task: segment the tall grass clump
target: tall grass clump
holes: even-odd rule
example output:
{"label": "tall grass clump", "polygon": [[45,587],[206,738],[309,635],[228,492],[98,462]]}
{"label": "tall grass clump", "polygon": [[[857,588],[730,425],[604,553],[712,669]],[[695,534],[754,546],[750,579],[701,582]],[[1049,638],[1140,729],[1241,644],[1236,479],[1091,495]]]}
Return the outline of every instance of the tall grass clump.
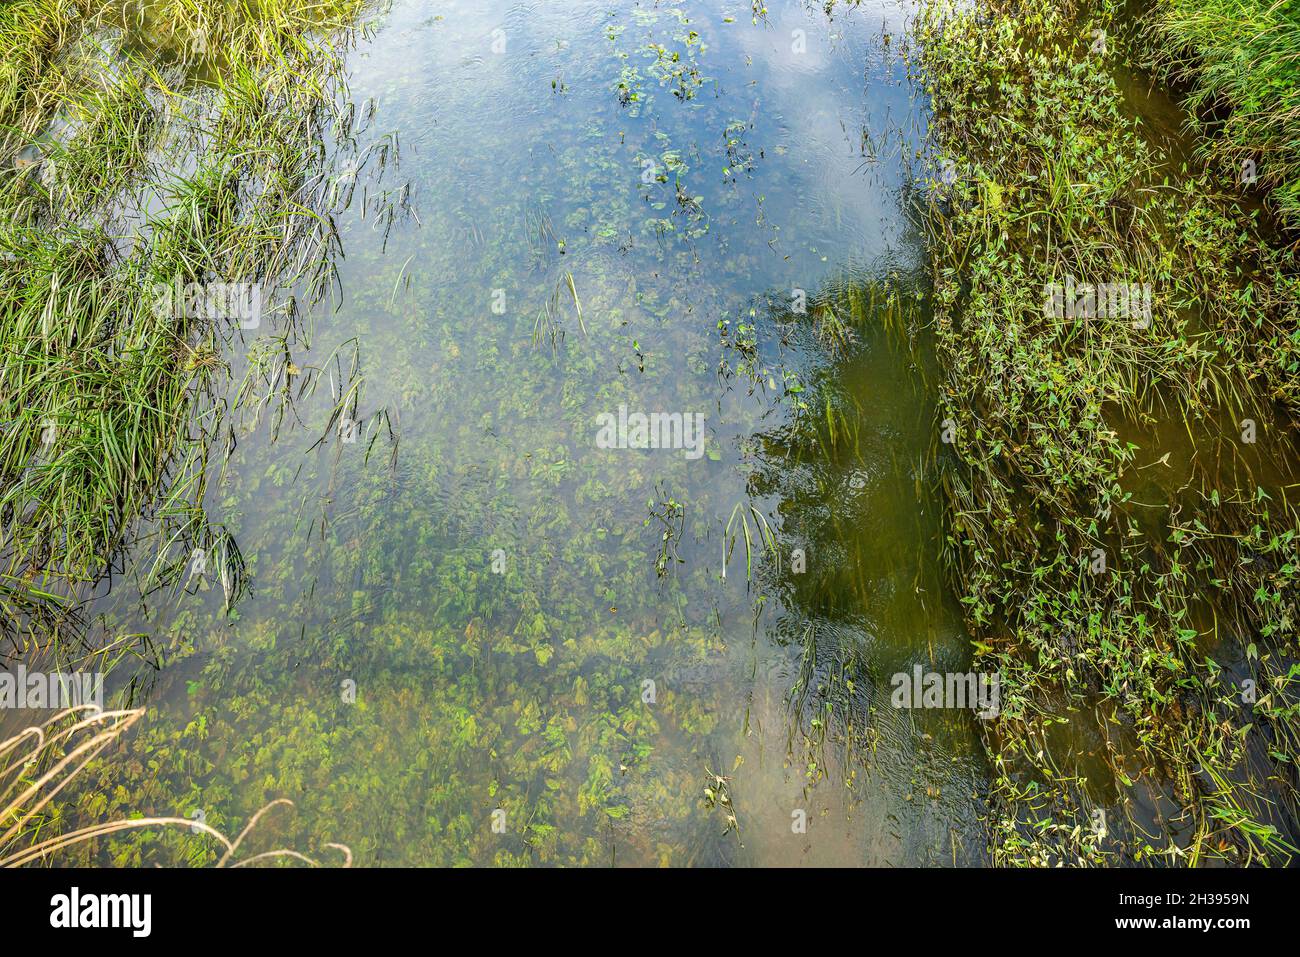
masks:
{"label": "tall grass clump", "polygon": [[[196,549],[223,563],[233,550],[201,517],[208,453],[219,425],[215,385],[225,372],[228,343],[241,332],[230,317],[181,307],[158,291],[211,282],[257,286],[265,303],[259,332],[282,330],[331,287],[337,239],[328,214],[345,200],[338,163],[355,149],[360,120],[342,82],[342,55],[366,0],[158,0],[109,4],[98,0],[18,0],[0,9],[0,613],[10,631],[48,637],[100,579],[142,519],[160,530],[170,552],[161,565],[182,570]],[[237,588],[232,568],[221,568],[222,583]]]}
{"label": "tall grass clump", "polygon": [[1157,68],[1187,90],[1186,102],[1195,125],[1207,135],[1201,144],[1204,153],[1221,164],[1225,174],[1240,178],[1244,163],[1254,164],[1246,178],[1269,190],[1279,212],[1291,228],[1300,228],[1300,6],[1290,0],[1154,0],[1146,14],[1150,59]]}
{"label": "tall grass clump", "polygon": [[[1282,864],[1296,852],[1298,699],[1296,621],[1300,576],[1294,447],[1283,433],[1297,407],[1295,270],[1203,171],[1174,170],[1125,113],[1114,73],[1119,25],[1113,5],[941,2],[926,5],[918,22],[919,68],[933,103],[937,169],[926,219],[933,258],[935,343],[942,381],[936,435],[947,507],[946,559],[976,641],[976,667],[1002,675],[1002,711],[983,731],[993,767],[991,850],[995,862],[1042,865],[1128,862]],[[1086,283],[1149,285],[1152,310],[1119,314],[1087,304]],[[1051,291],[1055,283],[1076,290],[1068,312]]]}

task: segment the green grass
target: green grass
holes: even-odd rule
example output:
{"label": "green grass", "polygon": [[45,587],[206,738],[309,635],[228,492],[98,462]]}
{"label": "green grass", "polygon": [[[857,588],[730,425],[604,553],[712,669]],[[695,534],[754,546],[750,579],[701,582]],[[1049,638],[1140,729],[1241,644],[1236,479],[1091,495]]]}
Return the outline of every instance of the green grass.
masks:
{"label": "green grass", "polygon": [[[170,309],[158,290],[179,283],[256,283],[263,289],[262,323],[244,336],[250,371],[234,397],[257,416],[283,395],[309,393],[324,377],[324,369],[298,369],[289,359],[289,342],[307,333],[299,317],[331,289],[336,241],[328,215],[348,198],[338,164],[364,165],[371,154],[357,150],[356,114],[341,79],[342,56],[366,0],[154,0],[122,4],[90,0],[19,0],[0,6],[0,331],[0,620],[16,651],[71,667],[90,660],[102,672],[134,650],[131,635],[91,648],[78,613],[84,600],[128,544],[150,539],[155,558],[142,588],[185,587],[194,553],[202,550],[229,603],[241,588],[243,561],[229,534],[207,522],[202,506],[213,459],[224,449],[228,357],[240,332],[234,318]],[[30,792],[8,808],[0,857],[52,831],[47,851],[63,847],[59,823]],[[360,378],[345,379],[335,416],[356,410]],[[113,824],[86,831],[97,835],[138,824]]]}
{"label": "green grass", "polygon": [[1198,129],[1209,134],[1203,142],[1203,153],[1217,163],[1225,176],[1239,176],[1243,161],[1254,162],[1260,187],[1270,190],[1277,209],[1292,228],[1300,227],[1300,6],[1291,0],[1155,0],[1148,13],[1149,57],[1164,74],[1187,88],[1187,105],[1197,119]]}
{"label": "green grass", "polygon": [[[1297,405],[1295,275],[1288,258],[1265,243],[1231,198],[1200,170],[1171,170],[1128,115],[1113,74],[1119,43],[1094,50],[1094,30],[1123,33],[1112,6],[1069,3],[936,3],[928,5],[919,22],[920,66],[933,101],[936,146],[959,174],[949,187],[935,180],[929,222],[935,286],[935,339],[944,380],[938,416],[953,438],[944,454],[948,563],[977,643],[977,668],[1002,673],[1003,712],[984,732],[994,771],[992,856],[999,864],[1102,864],[1114,860],[1285,862],[1294,851],[1269,822],[1296,812],[1295,607],[1298,579],[1295,450],[1283,433]],[[1061,317],[1044,308],[1044,289],[1068,277],[1152,284],[1151,323],[1112,317]],[[1178,841],[1130,814],[1141,791],[1172,803],[1188,836]],[[1243,656],[1264,697],[1248,707],[1221,662]],[[1258,419],[1262,437],[1248,446],[1237,435],[1242,418]],[[1106,829],[1095,827],[1097,810],[1109,815]]]}
{"label": "green grass", "polygon": [[364,8],[364,0],[230,0],[214,4],[190,0],[113,4],[92,0],[18,1],[0,8],[0,252],[0,395],[0,614],[15,633],[35,618],[54,629],[106,570],[131,530],[146,517],[175,550],[169,566],[180,573],[195,548],[210,552],[218,566],[229,552],[219,531],[207,527],[200,508],[216,426],[212,387],[224,373],[221,341],[235,333],[231,321],[156,309],[158,285],[197,282],[257,283],[265,290],[264,332],[299,312],[294,296],[313,301],[330,289],[334,241],[321,218],[340,197],[326,143],[353,144],[354,112],[341,92],[342,37]]}

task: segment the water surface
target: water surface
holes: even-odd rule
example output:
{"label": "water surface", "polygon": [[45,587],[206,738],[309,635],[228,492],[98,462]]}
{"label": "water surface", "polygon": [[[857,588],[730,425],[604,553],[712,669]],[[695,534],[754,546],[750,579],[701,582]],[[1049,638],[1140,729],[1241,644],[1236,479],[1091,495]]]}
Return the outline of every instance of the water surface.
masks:
{"label": "water surface", "polygon": [[[983,859],[983,753],[971,711],[898,711],[889,701],[893,673],[970,667],[969,637],[939,571],[938,493],[925,467],[937,444],[927,363],[909,336],[926,320],[926,261],[911,209],[926,109],[899,56],[907,9],[884,0],[849,6],[776,1],[756,24],[748,4],[733,2],[398,3],[349,57],[351,95],[373,106],[372,132],[395,132],[401,164],[358,169],[352,205],[340,220],[339,295],[307,317],[291,353],[297,368],[329,365],[328,383],[283,411],[240,415],[234,450],[207,502],[247,562],[249,589],[226,614],[221,586],[200,575],[185,593],[139,595],[137,570],[156,557],[142,546],[96,610],[106,632],[149,634],[160,662],[113,674],[150,711],[122,772],[130,810],[197,815],[229,833],[269,799],[291,797],[298,809],[258,835],[267,846],[347,843],[360,864],[891,865],[974,863]],[[620,410],[704,416],[702,449],[600,448],[596,417]],[[237,382],[263,339],[285,331],[272,325],[230,344]],[[347,384],[359,384],[355,439],[334,408]],[[102,860],[134,860],[130,840],[101,845]],[[410,216],[375,215],[395,194],[409,201]]]}

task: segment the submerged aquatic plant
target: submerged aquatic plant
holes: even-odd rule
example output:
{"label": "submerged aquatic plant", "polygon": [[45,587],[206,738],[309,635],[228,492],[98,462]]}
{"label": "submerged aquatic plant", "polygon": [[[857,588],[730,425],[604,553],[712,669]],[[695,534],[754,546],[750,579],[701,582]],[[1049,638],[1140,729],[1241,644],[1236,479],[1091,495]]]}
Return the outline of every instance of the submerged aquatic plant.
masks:
{"label": "submerged aquatic plant", "polygon": [[[974,632],[980,663],[1001,673],[1004,708],[984,732],[995,772],[992,829],[995,862],[1101,864],[1114,859],[1285,863],[1296,850],[1286,833],[1297,821],[1295,639],[1291,610],[1300,598],[1294,498],[1296,449],[1284,438],[1257,445],[1253,429],[1277,398],[1296,413],[1295,269],[1198,169],[1167,176],[1157,151],[1124,114],[1108,60],[1118,49],[1089,42],[1097,30],[1115,34],[1116,5],[944,4],[928,5],[919,22],[919,66],[935,102],[937,145],[956,161],[932,190],[927,219],[934,259],[936,349],[945,376],[935,432],[941,437],[949,567]],[[1064,313],[1044,307],[1044,292],[1071,274],[1153,283],[1152,320],[1132,321],[1093,309]],[[1188,836],[1175,840],[1158,822],[1134,816],[1130,789],[1177,806]],[[1170,448],[1193,443],[1187,462],[1173,475]],[[1242,697],[1246,681],[1270,685],[1268,700]],[[1253,668],[1230,676],[1221,662],[1240,656]],[[1112,786],[1124,797],[1100,803],[1095,795]],[[1091,763],[1078,754],[1077,737],[1088,738]]]}
{"label": "submerged aquatic plant", "polygon": [[709,780],[702,790],[706,806],[711,810],[718,809],[724,818],[724,834],[735,833],[738,841],[740,837],[740,830],[738,817],[731,795],[731,777],[715,774],[711,769],[705,768]]}
{"label": "submerged aquatic plant", "polygon": [[[215,839],[224,851],[214,860],[217,867],[240,867],[271,860],[292,860],[319,867],[314,859],[291,849],[269,850],[235,861],[236,853],[267,812],[279,806],[293,807],[293,802],[285,798],[272,801],[256,812],[233,840],[200,819],[170,816],[139,816],[82,827],[49,837],[41,837],[57,817],[46,810],[57,795],[144,715],[143,709],[103,711],[92,705],[62,711],[43,722],[0,742],[0,867],[14,867],[42,862],[71,847],[114,834],[136,830],[157,831],[180,828]],[[343,867],[351,866],[352,853],[344,844],[328,843],[323,846],[343,854]]]}
{"label": "submerged aquatic plant", "polygon": [[776,534],[766,516],[753,503],[737,502],[723,528],[721,575],[725,579],[728,565],[738,542],[743,541],[744,548],[746,580],[752,581],[756,556],[760,554],[769,557],[774,566],[779,569],[780,559]]}

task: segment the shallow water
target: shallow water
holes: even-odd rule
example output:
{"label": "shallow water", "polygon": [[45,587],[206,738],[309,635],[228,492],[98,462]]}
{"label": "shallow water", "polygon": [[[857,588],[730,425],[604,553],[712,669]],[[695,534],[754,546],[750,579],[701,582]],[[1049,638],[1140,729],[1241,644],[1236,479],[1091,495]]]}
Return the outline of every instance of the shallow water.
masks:
{"label": "shallow water", "polygon": [[[971,670],[971,641],[940,568],[940,434],[932,401],[941,380],[926,341],[928,262],[917,225],[928,103],[905,75],[906,5],[773,3],[756,23],[747,3],[428,4],[399,0],[348,54],[348,82],[368,140],[401,146],[358,167],[346,146],[335,156],[335,185],[344,192],[335,293],[290,323],[281,289],[257,329],[229,338],[230,457],[214,464],[205,508],[246,562],[246,584],[229,607],[214,562],[173,590],[147,584],[162,543],[149,524],[92,603],[91,641],[140,635],[140,657],[109,674],[113,702],[147,706],[148,716],[67,804],[76,823],[138,813],[192,817],[232,834],[274,797],[296,802],[259,825],[247,852],[290,845],[329,860],[329,840],[348,844],[360,865],[583,863],[587,865],[958,865],[986,862],[989,776],[975,710],[894,708],[893,676]],[[1207,489],[1294,491],[1294,469],[1232,439],[1247,414],[1269,435],[1285,427],[1269,408],[1227,408],[1187,424],[1155,398],[1143,420],[1111,423],[1135,455],[1122,480],[1152,550],[1160,551],[1173,515]],[[1111,758],[1137,750],[1128,720],[1101,701],[1064,701],[1042,744],[1085,806],[1114,810],[1124,837],[1142,830],[1185,846],[1190,827],[1160,769],[1125,788]],[[1190,154],[1176,105],[1125,73],[1116,80],[1172,177]],[[118,836],[77,850],[94,863],[201,862],[207,838],[180,833]],[[670,413],[703,428],[679,447],[609,447],[600,423],[636,413]],[[1205,649],[1236,677],[1249,674],[1245,643],[1207,607],[1193,610]],[[194,88],[221,74],[222,61],[180,62],[142,20],[124,38],[130,51],[182,66]],[[292,400],[237,401],[246,375],[255,395],[273,393],[293,367]]]}
{"label": "shallow water", "polygon": [[[149,712],[75,806],[89,816],[177,813],[234,834],[266,802],[288,796],[297,806],[258,827],[249,852],[288,845],[329,858],[326,841],[348,844],[358,864],[905,865],[985,863],[988,768],[973,709],[897,709],[890,702],[894,675],[971,669],[971,641],[942,572],[934,370],[925,338],[928,263],[916,222],[927,108],[900,58],[909,8],[887,0],[848,5],[775,0],[755,23],[748,3],[396,3],[348,55],[350,95],[370,120],[361,141],[394,133],[401,162],[343,170],[353,198],[340,218],[337,293],[290,326],[279,308],[226,347],[236,384],[248,373],[261,393],[287,368],[326,370],[315,388],[232,416],[233,452],[213,468],[207,514],[231,535],[247,567],[247,588],[228,609],[214,567],[190,576],[183,591],[144,586],[161,542],[142,537],[92,607],[94,636],[147,635],[140,660],[110,674],[112,698]],[[1119,424],[1137,450],[1125,487],[1149,506],[1151,541],[1163,538],[1169,508],[1206,474],[1287,486],[1291,478],[1251,459],[1229,460],[1210,423],[1196,431],[1153,410],[1152,422]],[[1175,807],[1159,782],[1124,790],[1103,758],[1111,712],[1066,708],[1046,747],[1095,806],[1125,806],[1140,824],[1181,841]],[[681,448],[608,448],[599,417],[623,411],[703,417],[702,443]],[[1173,104],[1129,96],[1158,148],[1184,159]],[[134,834],[81,849],[102,864],[158,860],[157,841]],[[206,838],[174,833],[161,839],[176,857],[198,861]],[[221,70],[217,59],[191,71],[190,83]],[[132,50],[153,50],[149,36],[128,36]],[[1242,663],[1236,646],[1222,648],[1229,670]]]}
{"label": "shallow water", "polygon": [[[341,356],[329,383],[363,380],[356,441],[334,421],[328,387],[297,401],[279,429],[247,419],[208,511],[231,532],[247,564],[250,591],[224,616],[221,586],[199,574],[185,594],[140,596],[129,570],[97,608],[105,632],[150,634],[162,666],[117,670],[110,683],[150,709],[125,775],[133,810],[198,817],[231,832],[268,799],[292,797],[297,812],[266,827],[265,841],[317,848],[329,839],[349,844],[360,863],[914,864],[980,861],[983,755],[972,710],[898,711],[888,701],[894,672],[966,669],[969,639],[938,572],[937,496],[922,469],[936,445],[924,364],[908,345],[907,326],[923,320],[926,261],[908,209],[925,113],[897,52],[906,10],[889,2],[833,10],[776,2],[757,24],[741,3],[517,4],[400,2],[349,57],[351,95],[375,103],[374,129],[400,134],[399,168],[362,171],[341,228],[340,300],[310,317],[311,341],[292,354],[301,369]],[[601,448],[597,416],[639,411],[703,415],[703,448]],[[387,228],[373,216],[377,193],[409,181],[412,216]],[[132,844],[103,844],[103,860],[132,860]],[[231,344],[237,380],[253,338]],[[155,557],[143,547],[127,563],[138,570]],[[850,330],[840,342],[828,309]]]}

